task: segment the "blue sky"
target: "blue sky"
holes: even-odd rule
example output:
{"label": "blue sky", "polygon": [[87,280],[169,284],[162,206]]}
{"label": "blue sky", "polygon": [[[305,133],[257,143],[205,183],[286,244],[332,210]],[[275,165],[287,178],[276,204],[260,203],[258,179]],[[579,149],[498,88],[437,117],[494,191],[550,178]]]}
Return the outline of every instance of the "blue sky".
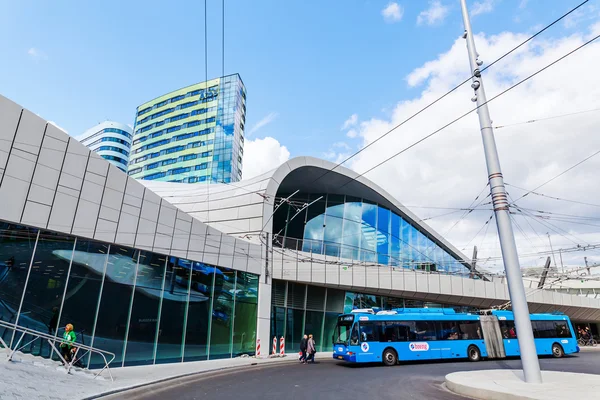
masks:
{"label": "blue sky", "polygon": [[[225,0],[225,74],[240,72],[248,91],[247,132],[263,120],[249,139],[271,136],[287,147],[292,155],[313,155],[322,157],[334,143],[344,140],[356,147],[340,128],[345,120],[355,112],[362,118],[384,118],[398,102],[418,96],[419,89],[407,86],[406,77],[410,72],[448,49],[463,30],[458,0],[425,1],[323,0]],[[132,124],[136,106],[163,93],[204,80],[204,3],[200,1],[66,1],[0,0],[0,93],[61,126],[74,136],[99,122],[107,119]],[[580,1],[568,0],[480,0],[469,2],[472,10],[478,8],[481,13],[473,18],[474,29],[492,35],[503,31],[528,32],[537,25],[549,22]],[[208,78],[221,75],[221,0],[208,0]],[[418,15],[433,5],[446,10],[430,26],[423,14],[419,25]],[[567,28],[562,25],[551,34],[563,34]]]}

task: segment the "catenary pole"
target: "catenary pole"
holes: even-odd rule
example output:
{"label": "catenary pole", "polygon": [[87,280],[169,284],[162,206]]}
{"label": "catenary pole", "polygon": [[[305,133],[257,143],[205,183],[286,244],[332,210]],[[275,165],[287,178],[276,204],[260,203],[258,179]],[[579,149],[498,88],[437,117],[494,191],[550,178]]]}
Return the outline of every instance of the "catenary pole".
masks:
{"label": "catenary pole", "polygon": [[466,4],[466,0],[460,0],[465,31],[463,36],[466,40],[472,76],[472,87],[475,93],[473,100],[478,104],[478,114],[483,142],[492,200],[508,285],[510,299],[514,316],[518,339],[525,382],[530,383],[541,383],[541,373],[535,345],[523,281],[509,211],[509,206],[498,155],[490,116],[479,66],[483,63],[478,58]]}

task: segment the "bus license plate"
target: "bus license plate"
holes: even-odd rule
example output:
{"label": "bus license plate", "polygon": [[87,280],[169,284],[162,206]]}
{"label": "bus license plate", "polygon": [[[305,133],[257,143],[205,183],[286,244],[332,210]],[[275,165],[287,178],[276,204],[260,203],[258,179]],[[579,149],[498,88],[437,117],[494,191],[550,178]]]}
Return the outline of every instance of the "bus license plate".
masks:
{"label": "bus license plate", "polygon": [[343,360],[343,356],[338,356],[338,360],[339,359]]}

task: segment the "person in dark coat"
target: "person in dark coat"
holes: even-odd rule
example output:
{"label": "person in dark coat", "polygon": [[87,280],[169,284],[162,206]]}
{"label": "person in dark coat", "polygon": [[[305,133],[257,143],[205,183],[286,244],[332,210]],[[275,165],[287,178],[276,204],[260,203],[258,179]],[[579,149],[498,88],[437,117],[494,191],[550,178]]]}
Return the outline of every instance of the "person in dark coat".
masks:
{"label": "person in dark coat", "polygon": [[305,334],[303,338],[300,343],[300,347],[301,355],[300,360],[304,365],[306,362],[307,352],[308,336]]}

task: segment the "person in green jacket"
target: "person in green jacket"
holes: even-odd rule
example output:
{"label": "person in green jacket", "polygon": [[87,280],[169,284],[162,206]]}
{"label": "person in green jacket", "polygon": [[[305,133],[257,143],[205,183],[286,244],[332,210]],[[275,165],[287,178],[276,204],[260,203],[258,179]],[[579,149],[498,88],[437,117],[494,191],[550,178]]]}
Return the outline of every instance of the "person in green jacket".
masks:
{"label": "person in green jacket", "polygon": [[64,359],[69,363],[72,361],[72,353],[73,345],[76,340],[76,335],[74,331],[74,328],[72,324],[66,324],[65,331],[63,336],[63,340],[60,346],[61,348],[61,353]]}

